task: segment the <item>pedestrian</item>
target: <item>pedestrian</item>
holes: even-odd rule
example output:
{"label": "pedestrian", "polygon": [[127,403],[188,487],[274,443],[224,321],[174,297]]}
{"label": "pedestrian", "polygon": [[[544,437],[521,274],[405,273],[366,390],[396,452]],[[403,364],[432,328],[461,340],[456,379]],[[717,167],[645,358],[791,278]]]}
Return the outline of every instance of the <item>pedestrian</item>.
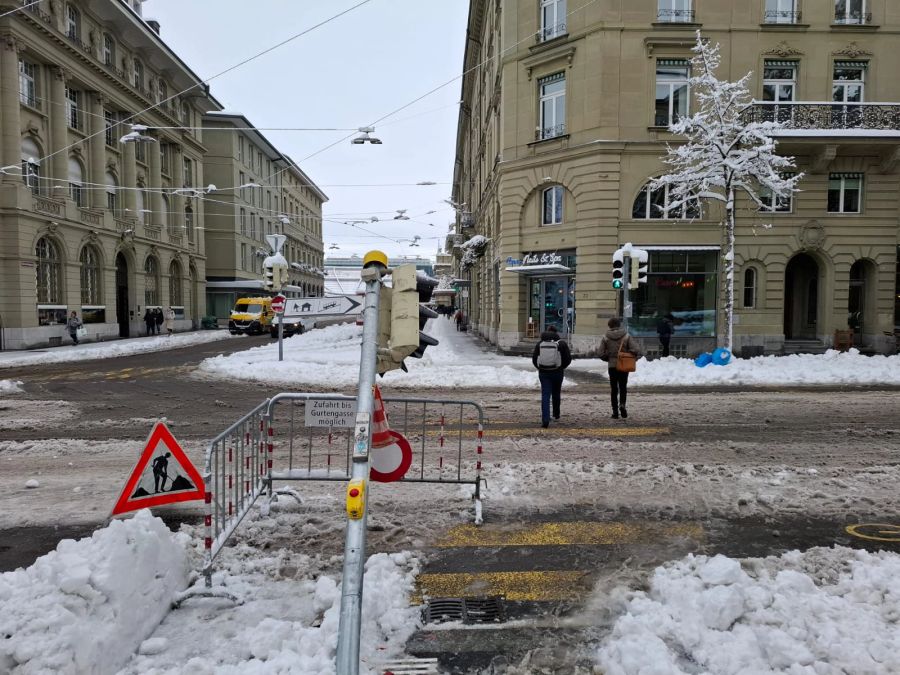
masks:
{"label": "pedestrian", "polygon": [[155,334],[158,335],[160,334],[162,324],[164,319],[163,314],[161,308],[158,307],[154,309],[154,320]]}
{"label": "pedestrian", "polygon": [[608,363],[608,369],[611,391],[612,418],[618,419],[621,413],[621,418],[628,418],[626,407],[628,372],[623,372],[617,369],[619,351],[630,352],[637,359],[643,354],[636,341],[621,326],[621,321],[616,317],[609,319],[608,324],[609,329],[602,341],[600,351],[600,358]]}
{"label": "pedestrian", "polygon": [[668,357],[670,353],[670,343],[672,335],[674,331],[674,316],[668,311],[659,322],[657,326],[657,330],[661,347],[661,357]]}
{"label": "pedestrian", "polygon": [[455,317],[456,327],[457,331],[461,331],[464,323],[464,317],[462,311],[458,310]]}
{"label": "pedestrian", "polygon": [[167,334],[170,336],[174,333],[175,311],[170,307],[168,307],[165,312],[165,325],[167,330]]}
{"label": "pedestrian", "polygon": [[532,355],[532,361],[538,371],[541,388],[541,411],[543,428],[549,428],[551,409],[551,398],[553,419],[559,420],[561,412],[561,389],[564,378],[564,371],[570,364],[572,359],[569,347],[565,341],[561,340],[555,326],[550,326],[546,331],[542,333],[540,342],[536,345]]}
{"label": "pedestrian", "polygon": [[72,311],[70,316],[67,321],[66,326],[74,345],[79,344],[78,333],[79,329],[83,327],[83,322],[78,317],[76,311]]}
{"label": "pedestrian", "polygon": [[153,314],[149,306],[145,311],[143,318],[146,327],[147,335],[149,336],[153,335],[155,327],[155,319]]}

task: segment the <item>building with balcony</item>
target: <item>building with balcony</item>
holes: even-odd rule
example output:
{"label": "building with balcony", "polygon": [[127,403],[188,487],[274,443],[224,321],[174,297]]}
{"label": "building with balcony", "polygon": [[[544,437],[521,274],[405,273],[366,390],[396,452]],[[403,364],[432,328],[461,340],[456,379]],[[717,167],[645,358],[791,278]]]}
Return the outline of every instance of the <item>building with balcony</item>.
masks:
{"label": "building with balcony", "polygon": [[804,176],[793,199],[771,200],[763,210],[744,199],[737,205],[735,349],[771,353],[825,350],[838,332],[853,329],[855,345],[876,352],[895,351],[898,319],[898,223],[900,219],[900,81],[892,73],[900,43],[900,4],[888,0],[599,0],[581,7],[565,0],[514,0],[502,3],[473,0],[470,6],[453,193],[458,217],[447,247],[455,252],[456,275],[469,282],[465,309],[470,327],[507,351],[523,350],[550,324],[568,337],[577,355],[596,351],[610,317],[624,313],[611,282],[611,256],[626,241],[650,251],[649,282],[633,294],[629,330],[655,351],[658,318],[671,311],[677,319],[672,354],[691,355],[715,346],[723,331],[723,211],[717,203],[670,207],[666,190],[648,191],[648,182],[665,170],[666,144],[680,142],[668,125],[695,108],[688,82],[696,31],[722,47],[721,79],[737,80],[751,70],[750,90],[755,101],[743,112],[747,120],[778,120],[786,127],[778,134],[779,151],[794,156]]}
{"label": "building with balcony", "polygon": [[[204,184],[202,159],[205,152],[200,124],[202,112],[221,108],[198,77],[161,41],[158,23],[143,20],[140,0],[90,0],[22,2],[0,1],[0,153],[0,349],[16,349],[52,345],[68,340],[64,327],[67,315],[75,310],[83,320],[90,340],[143,335],[142,316],[148,307],[173,307],[178,330],[198,326],[205,309],[206,244],[203,229],[204,203],[193,189]],[[131,134],[135,122],[155,130]],[[126,135],[136,142],[119,142]]]}
{"label": "building with balcony", "polygon": [[297,297],[316,297],[324,294],[324,249],[322,237],[322,205],[328,198],[304,172],[282,153],[241,114],[228,111],[212,111],[203,116],[204,141],[208,151],[204,159],[204,172],[208,181],[220,188],[206,207],[207,275],[207,304],[210,314],[227,319],[236,298],[242,294],[263,291],[263,259],[271,253],[266,235],[284,234],[287,238],[282,250],[290,266],[290,282],[284,290],[286,295]]}

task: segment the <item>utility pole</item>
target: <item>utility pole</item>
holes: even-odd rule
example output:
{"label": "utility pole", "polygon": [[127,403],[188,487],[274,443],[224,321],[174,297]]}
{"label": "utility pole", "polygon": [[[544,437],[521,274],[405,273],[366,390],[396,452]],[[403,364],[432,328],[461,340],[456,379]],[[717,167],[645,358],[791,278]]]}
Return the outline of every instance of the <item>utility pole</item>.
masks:
{"label": "utility pole", "polygon": [[630,268],[631,264],[631,257],[629,253],[624,256],[624,261],[623,269],[625,282],[622,288],[622,305],[623,327],[627,333],[628,328],[628,321],[632,314],[632,308],[629,293]]}
{"label": "utility pole", "polygon": [[371,443],[371,430],[370,425],[374,399],[373,390],[376,372],[379,324],[379,304],[382,275],[387,272],[387,256],[379,251],[371,251],[364,257],[361,279],[365,281],[366,291],[363,315],[364,319],[357,399],[357,414],[354,434],[351,475],[347,490],[347,523],[342,581],[342,589],[336,662],[337,675],[358,675],[363,584],[366,544],[367,498],[367,485],[369,473],[369,454]]}

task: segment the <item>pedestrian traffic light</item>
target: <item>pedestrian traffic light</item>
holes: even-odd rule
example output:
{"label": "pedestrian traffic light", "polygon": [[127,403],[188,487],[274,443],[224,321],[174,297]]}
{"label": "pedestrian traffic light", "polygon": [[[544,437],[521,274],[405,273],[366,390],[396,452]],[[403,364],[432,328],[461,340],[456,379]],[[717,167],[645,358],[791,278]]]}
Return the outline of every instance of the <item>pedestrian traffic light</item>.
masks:
{"label": "pedestrian traffic light", "polygon": [[624,253],[622,249],[617,249],[613,254],[612,287],[617,290],[620,290],[624,288]]}
{"label": "pedestrian traffic light", "polygon": [[640,284],[647,282],[648,263],[649,255],[646,250],[633,248],[630,253],[631,257],[631,263],[630,267],[631,277],[629,285],[629,289],[637,289]]}
{"label": "pedestrian traffic light", "polygon": [[274,267],[271,261],[271,258],[266,258],[264,262],[264,285],[266,290],[273,293],[276,289],[275,274]]}

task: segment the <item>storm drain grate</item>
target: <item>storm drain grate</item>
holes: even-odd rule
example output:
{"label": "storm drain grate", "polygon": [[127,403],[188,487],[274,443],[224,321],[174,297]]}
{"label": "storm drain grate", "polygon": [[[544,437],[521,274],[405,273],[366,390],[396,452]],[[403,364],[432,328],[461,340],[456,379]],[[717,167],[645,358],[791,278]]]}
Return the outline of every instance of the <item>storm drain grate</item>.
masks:
{"label": "storm drain grate", "polygon": [[460,621],[464,623],[479,623],[506,622],[506,616],[503,596],[486,596],[473,598],[436,598],[429,601],[424,610],[424,615],[426,623],[434,623]]}
{"label": "storm drain grate", "polygon": [[411,657],[398,660],[386,661],[378,664],[379,670],[383,675],[438,675],[438,658],[417,658]]}

